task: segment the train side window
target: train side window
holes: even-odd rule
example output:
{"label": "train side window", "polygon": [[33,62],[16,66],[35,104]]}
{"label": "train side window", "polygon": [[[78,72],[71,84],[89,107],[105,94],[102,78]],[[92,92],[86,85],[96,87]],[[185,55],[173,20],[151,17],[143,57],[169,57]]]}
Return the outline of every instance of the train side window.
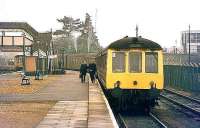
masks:
{"label": "train side window", "polygon": [[129,55],[129,71],[134,73],[138,73],[142,72],[142,53],[140,52],[130,52]]}
{"label": "train side window", "polygon": [[115,72],[125,72],[125,53],[123,52],[113,52],[112,55],[112,71]]}
{"label": "train side window", "polygon": [[145,72],[148,73],[157,73],[158,71],[158,53],[154,52],[146,52],[145,55]]}

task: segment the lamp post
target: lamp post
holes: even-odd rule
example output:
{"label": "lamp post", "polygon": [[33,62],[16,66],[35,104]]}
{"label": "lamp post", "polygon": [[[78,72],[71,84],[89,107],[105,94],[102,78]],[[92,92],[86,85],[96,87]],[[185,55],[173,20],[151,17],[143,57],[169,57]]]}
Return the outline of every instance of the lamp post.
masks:
{"label": "lamp post", "polygon": [[62,59],[61,64],[61,68],[64,69],[64,60],[65,48],[62,48],[61,51],[62,58],[61,56]]}
{"label": "lamp post", "polygon": [[39,66],[39,41],[36,41],[37,45],[37,63],[35,76],[35,80],[39,80],[40,79]]}
{"label": "lamp post", "polygon": [[39,45],[40,41],[37,41],[37,57],[38,55],[37,60],[37,71],[39,71]]}
{"label": "lamp post", "polygon": [[25,33],[22,34],[23,38],[23,71],[25,75],[26,70],[25,57],[26,57],[25,54]]}
{"label": "lamp post", "polygon": [[62,52],[62,67],[64,70],[64,58],[65,48]]}

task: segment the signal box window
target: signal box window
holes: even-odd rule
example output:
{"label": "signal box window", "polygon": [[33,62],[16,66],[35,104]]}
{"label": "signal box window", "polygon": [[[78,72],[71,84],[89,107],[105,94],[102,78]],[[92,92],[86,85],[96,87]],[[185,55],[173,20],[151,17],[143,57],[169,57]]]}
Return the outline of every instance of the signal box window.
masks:
{"label": "signal box window", "polygon": [[134,73],[138,73],[142,71],[142,53],[140,52],[130,52],[129,55],[129,71]]}
{"label": "signal box window", "polygon": [[112,71],[115,72],[125,72],[125,53],[123,52],[113,52],[112,55]]}
{"label": "signal box window", "polygon": [[154,52],[146,52],[145,57],[145,69],[146,73],[157,73],[158,71],[158,54]]}

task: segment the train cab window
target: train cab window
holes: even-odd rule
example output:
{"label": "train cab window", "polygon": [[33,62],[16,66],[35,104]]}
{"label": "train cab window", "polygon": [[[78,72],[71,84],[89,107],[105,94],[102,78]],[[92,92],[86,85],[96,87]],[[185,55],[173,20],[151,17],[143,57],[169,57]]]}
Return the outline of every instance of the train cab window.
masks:
{"label": "train cab window", "polygon": [[145,55],[145,72],[148,73],[157,73],[158,71],[158,53],[154,52],[146,52]]}
{"label": "train cab window", "polygon": [[130,52],[129,55],[129,71],[135,73],[143,72],[142,71],[142,53],[140,52]]}
{"label": "train cab window", "polygon": [[112,55],[112,71],[115,72],[125,72],[125,53],[123,52],[113,52]]}

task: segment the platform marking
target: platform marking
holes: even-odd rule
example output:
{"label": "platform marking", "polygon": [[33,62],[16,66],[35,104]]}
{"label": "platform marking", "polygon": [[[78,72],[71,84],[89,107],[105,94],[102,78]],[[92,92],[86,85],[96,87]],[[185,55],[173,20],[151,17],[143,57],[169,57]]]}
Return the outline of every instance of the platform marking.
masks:
{"label": "platform marking", "polygon": [[115,128],[119,128],[119,127],[115,118],[112,110],[105,96],[101,87],[100,88],[100,84],[98,80],[96,80],[97,82],[97,84],[101,91],[100,91],[106,104],[108,110],[112,121]]}
{"label": "platform marking", "polygon": [[87,118],[88,114],[87,111],[88,105],[88,101],[58,101],[54,106],[47,114],[42,121],[41,121],[37,127],[38,128],[62,128],[67,127],[65,128],[74,127],[87,127]]}

